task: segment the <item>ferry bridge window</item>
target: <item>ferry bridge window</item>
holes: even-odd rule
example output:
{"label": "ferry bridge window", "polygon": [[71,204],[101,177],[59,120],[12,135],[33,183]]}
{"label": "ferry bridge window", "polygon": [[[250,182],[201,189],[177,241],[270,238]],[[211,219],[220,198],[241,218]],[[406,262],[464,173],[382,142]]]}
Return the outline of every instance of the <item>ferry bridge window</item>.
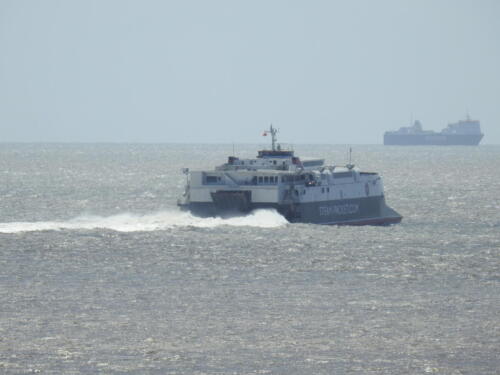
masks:
{"label": "ferry bridge window", "polygon": [[263,178],[264,177],[260,176],[258,178],[259,183],[263,183]]}
{"label": "ferry bridge window", "polygon": [[264,176],[264,183],[269,183],[269,177],[268,176]]}

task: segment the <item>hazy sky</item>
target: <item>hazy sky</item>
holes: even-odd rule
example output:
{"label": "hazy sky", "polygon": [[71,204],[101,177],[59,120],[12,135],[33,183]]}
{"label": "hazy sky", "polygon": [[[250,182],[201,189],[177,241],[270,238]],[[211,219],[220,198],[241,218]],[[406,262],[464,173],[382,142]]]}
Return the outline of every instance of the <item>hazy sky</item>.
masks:
{"label": "hazy sky", "polygon": [[483,143],[500,144],[500,1],[496,0],[381,0],[241,1],[63,0],[0,0],[0,141],[225,142],[257,143],[262,141],[261,133],[272,121],[280,130],[280,140],[296,143],[314,142],[344,144],[381,143],[384,131],[409,124],[412,117],[420,120],[425,128],[439,130],[451,122],[465,117],[466,112],[480,120],[485,137]]}

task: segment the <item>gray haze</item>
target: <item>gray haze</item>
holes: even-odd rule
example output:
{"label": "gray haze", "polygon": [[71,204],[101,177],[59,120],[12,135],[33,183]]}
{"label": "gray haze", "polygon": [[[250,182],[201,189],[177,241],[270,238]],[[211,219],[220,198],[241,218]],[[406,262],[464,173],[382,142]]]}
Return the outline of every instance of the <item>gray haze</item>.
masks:
{"label": "gray haze", "polygon": [[282,140],[297,143],[315,142],[334,143],[381,143],[383,131],[409,124],[412,117],[421,120],[425,128],[439,130],[469,113],[481,121],[485,137],[483,143],[500,143],[500,2],[493,0],[471,1],[444,0],[440,1],[175,1],[18,1],[0,0],[0,140],[6,142],[26,141],[109,142],[261,142],[260,132],[271,122],[281,129]]}

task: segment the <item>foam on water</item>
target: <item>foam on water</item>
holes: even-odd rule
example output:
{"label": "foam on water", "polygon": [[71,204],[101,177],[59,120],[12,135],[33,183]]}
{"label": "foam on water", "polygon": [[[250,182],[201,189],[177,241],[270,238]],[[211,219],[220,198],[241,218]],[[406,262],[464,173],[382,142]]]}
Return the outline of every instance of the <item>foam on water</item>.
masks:
{"label": "foam on water", "polygon": [[224,225],[231,226],[246,226],[266,228],[281,227],[289,222],[275,210],[262,210],[256,210],[245,216],[228,218],[214,217],[216,218],[202,218],[194,216],[188,212],[172,211],[166,211],[141,215],[129,213],[125,213],[106,217],[86,215],[77,217],[67,221],[14,222],[0,223],[0,233],[14,233],[53,230],[78,230],[107,229],[122,232],[151,231],[167,229],[177,227],[184,227],[189,226],[203,228],[211,228]]}

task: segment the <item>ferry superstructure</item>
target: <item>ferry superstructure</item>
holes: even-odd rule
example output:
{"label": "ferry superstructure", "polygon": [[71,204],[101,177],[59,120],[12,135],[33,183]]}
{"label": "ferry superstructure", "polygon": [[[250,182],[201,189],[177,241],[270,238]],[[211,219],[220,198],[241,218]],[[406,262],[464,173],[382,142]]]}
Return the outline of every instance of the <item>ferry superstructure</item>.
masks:
{"label": "ferry superstructure", "polygon": [[361,225],[366,224],[389,224],[401,222],[402,216],[386,205],[382,180],[378,174],[373,172],[362,172],[352,164],[341,167],[337,166],[326,166],[323,159],[301,159],[291,150],[284,150],[276,141],[277,130],[272,127],[264,133],[272,136],[272,149],[259,151],[255,159],[242,159],[230,155],[227,162],[211,170],[195,171],[183,170],[188,177],[184,193],[178,204],[183,209],[188,210],[195,215],[204,217],[211,216],[243,214],[259,208],[274,208],[292,223],[339,224]]}

